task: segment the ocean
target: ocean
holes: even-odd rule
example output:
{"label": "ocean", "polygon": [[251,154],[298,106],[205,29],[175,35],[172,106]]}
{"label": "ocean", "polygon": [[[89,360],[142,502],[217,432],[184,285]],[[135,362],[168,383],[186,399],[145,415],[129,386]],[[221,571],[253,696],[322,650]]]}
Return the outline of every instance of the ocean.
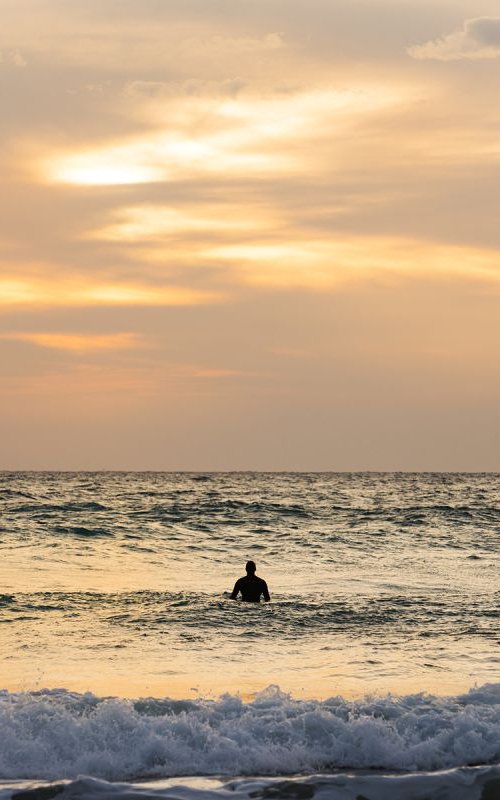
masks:
{"label": "ocean", "polygon": [[[481,800],[500,799],[500,474],[322,473],[5,473],[0,473],[0,798],[158,798],[263,798]],[[250,558],[271,591],[271,603],[257,605],[231,601],[228,596]]]}

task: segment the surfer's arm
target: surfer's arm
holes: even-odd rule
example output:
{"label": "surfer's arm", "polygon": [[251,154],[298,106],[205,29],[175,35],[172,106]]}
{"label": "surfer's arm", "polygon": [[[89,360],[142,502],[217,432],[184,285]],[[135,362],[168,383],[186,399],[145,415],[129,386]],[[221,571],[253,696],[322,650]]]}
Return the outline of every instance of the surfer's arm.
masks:
{"label": "surfer's arm", "polygon": [[236,600],[239,592],[240,590],[240,580],[239,578],[235,584],[232,594],[230,595],[230,599],[232,600]]}
{"label": "surfer's arm", "polygon": [[268,590],[267,584],[264,580],[263,592],[264,600],[267,602],[269,602],[271,598]]}

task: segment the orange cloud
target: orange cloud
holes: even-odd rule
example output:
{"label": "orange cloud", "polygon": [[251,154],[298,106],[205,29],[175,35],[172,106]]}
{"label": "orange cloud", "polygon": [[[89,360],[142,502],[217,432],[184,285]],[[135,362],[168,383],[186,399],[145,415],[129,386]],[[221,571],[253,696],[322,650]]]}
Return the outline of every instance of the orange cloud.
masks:
{"label": "orange cloud", "polygon": [[14,332],[0,334],[0,339],[10,341],[18,341],[27,342],[45,348],[78,352],[101,350],[127,349],[140,347],[143,341],[137,334],[129,332],[112,334],[74,334],[62,332],[56,333],[23,333]]}
{"label": "orange cloud", "polygon": [[124,208],[114,213],[114,222],[87,234],[83,238],[121,242],[159,240],[166,237],[194,233],[237,234],[269,230],[280,223],[274,210],[250,205],[216,203],[212,205],[190,205],[186,208],[170,206],[148,204]]}
{"label": "orange cloud", "polygon": [[[204,98],[174,98],[167,104],[154,102],[149,112],[152,132],[97,148],[42,155],[35,164],[35,172],[43,182],[87,186],[141,184],[204,176],[248,175],[249,171],[266,176],[307,172],[315,158],[314,151],[296,153],[297,146],[321,137],[331,140],[333,123],[336,136],[344,128],[358,118],[393,106],[402,100],[401,88],[394,86],[367,85],[343,90],[327,88],[272,97]],[[406,87],[405,100],[409,98],[413,92]]]}
{"label": "orange cloud", "polygon": [[220,301],[223,296],[219,293],[191,289],[187,287],[173,286],[114,283],[90,283],[84,280],[60,281],[55,277],[51,280],[21,279],[17,280],[9,278],[0,279],[0,306],[21,305],[73,306],[116,305],[171,306],[197,305]]}
{"label": "orange cloud", "polygon": [[394,237],[331,237],[327,239],[306,239],[292,241],[288,238],[282,243],[246,243],[234,245],[224,245],[206,249],[203,253],[204,258],[225,262],[237,271],[245,283],[270,287],[323,289],[377,275],[382,276],[412,275],[429,276],[450,274],[500,280],[500,268],[497,251],[477,248],[468,248]]}

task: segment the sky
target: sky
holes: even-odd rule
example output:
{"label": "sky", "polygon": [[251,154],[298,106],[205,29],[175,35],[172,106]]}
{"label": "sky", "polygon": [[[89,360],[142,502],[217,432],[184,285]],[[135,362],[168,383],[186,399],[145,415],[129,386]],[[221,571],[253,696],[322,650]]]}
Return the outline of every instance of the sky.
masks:
{"label": "sky", "polygon": [[495,0],[65,0],[0,0],[0,469],[281,470],[500,470],[500,105],[500,7]]}

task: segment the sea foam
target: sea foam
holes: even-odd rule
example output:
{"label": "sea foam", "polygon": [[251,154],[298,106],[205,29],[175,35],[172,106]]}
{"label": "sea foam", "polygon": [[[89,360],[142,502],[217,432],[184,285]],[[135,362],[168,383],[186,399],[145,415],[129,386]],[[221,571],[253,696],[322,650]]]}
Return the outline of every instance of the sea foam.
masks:
{"label": "sea foam", "polygon": [[148,698],[135,701],[74,693],[61,689],[24,693],[0,692],[0,779],[36,779],[57,780],[85,775],[112,781],[192,775],[285,775],[327,772],[338,769],[379,769],[403,771],[428,771],[499,762],[500,758],[500,684],[490,684],[456,697],[439,697],[423,694],[400,697],[369,697],[351,702],[337,696],[324,701],[296,700],[273,686],[255,696],[253,702],[244,702],[237,696],[226,695],[217,700],[179,700]]}

